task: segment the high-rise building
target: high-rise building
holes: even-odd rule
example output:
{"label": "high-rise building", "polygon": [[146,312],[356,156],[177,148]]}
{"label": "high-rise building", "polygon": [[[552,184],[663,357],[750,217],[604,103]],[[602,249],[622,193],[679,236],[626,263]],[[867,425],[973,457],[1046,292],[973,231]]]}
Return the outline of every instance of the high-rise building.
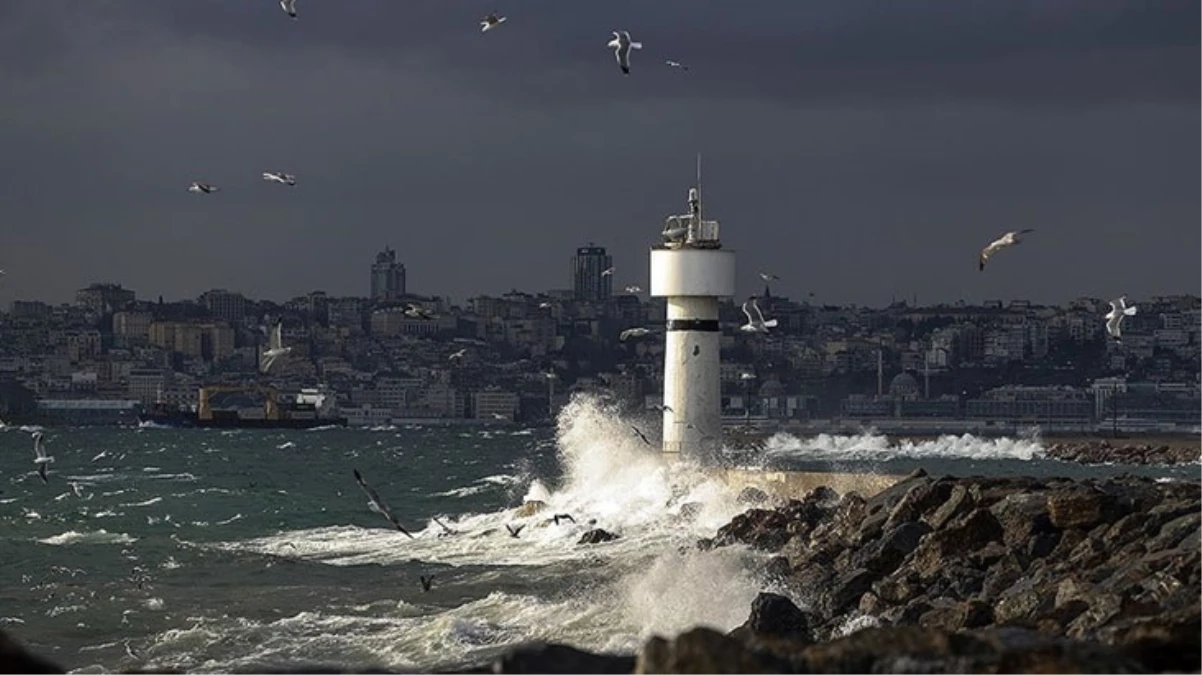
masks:
{"label": "high-rise building", "polygon": [[212,289],[202,294],[199,299],[212,315],[233,324],[241,323],[246,313],[246,298],[240,294],[223,289]]}
{"label": "high-rise building", "polygon": [[406,294],[406,274],[404,265],[396,262],[396,252],[387,246],[383,251],[377,254],[375,263],[371,266],[371,299],[375,301],[385,301],[398,299]]}
{"label": "high-rise building", "polygon": [[572,259],[572,272],[574,295],[577,300],[586,301],[601,301],[609,298],[612,293],[612,275],[604,273],[612,267],[612,258],[603,247],[599,247],[591,242],[586,246],[579,247]]}
{"label": "high-rise building", "polygon": [[98,313],[110,313],[123,308],[136,300],[134,291],[123,288],[120,284],[108,283],[94,283],[87,288],[77,291],[76,298],[76,304],[84,307],[91,311]]}

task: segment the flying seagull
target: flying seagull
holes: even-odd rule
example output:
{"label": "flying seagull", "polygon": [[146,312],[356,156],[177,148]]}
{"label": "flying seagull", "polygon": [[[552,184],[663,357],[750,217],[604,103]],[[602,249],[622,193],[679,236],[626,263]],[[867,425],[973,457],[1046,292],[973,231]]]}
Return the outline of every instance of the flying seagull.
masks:
{"label": "flying seagull", "polygon": [[633,285],[625,287],[625,292],[633,294],[641,293],[642,291],[641,287],[637,285]]}
{"label": "flying seagull", "polygon": [[636,327],[621,331],[619,338],[620,341],[625,341],[630,338],[634,338],[643,337],[652,333],[652,329],[641,327]]}
{"label": "flying seagull", "polygon": [[189,192],[209,194],[220,190],[221,189],[213,185],[201,182],[192,182],[188,189]]}
{"label": "flying seagull", "polygon": [[354,475],[357,482],[370,499],[369,508],[374,511],[383,515],[394,525],[396,529],[410,538],[414,540],[414,536],[405,529],[401,524],[388,506],[378,494],[378,493],[367,484],[358,470],[354,468]]}
{"label": "flying seagull", "polygon": [[780,277],[774,274],[765,272],[760,272],[759,275],[762,280],[766,282],[779,281]]}
{"label": "flying seagull", "polygon": [[505,526],[511,537],[515,538],[519,538],[520,533],[524,527],[524,525],[513,526],[506,524]]}
{"label": "flying seagull", "polygon": [[632,430],[634,431],[637,436],[641,439],[643,443],[649,446],[652,444],[642,431],[635,426],[631,425]]}
{"label": "flying seagull", "polygon": [[628,31],[613,31],[614,38],[607,45],[608,47],[615,50],[615,55],[620,68],[625,76],[630,74],[630,53],[632,49],[642,49],[642,42],[633,42]]}
{"label": "flying seagull", "polygon": [[559,525],[561,520],[572,522],[574,525],[576,522],[573,517],[569,514],[556,514],[552,516],[552,520],[555,525]]}
{"label": "flying seagull", "polygon": [[666,60],[665,64],[673,68],[679,69],[686,72],[689,71],[689,66],[680,63],[676,61],[670,60]]}
{"label": "flying seagull", "polygon": [[609,267],[601,272],[601,276],[612,276],[615,270],[615,267]]}
{"label": "flying seagull", "polygon": [[292,18],[294,19],[298,18],[296,7],[296,0],[281,0],[280,3],[281,8]]}
{"label": "flying seagull", "polygon": [[979,258],[979,270],[984,271],[987,260],[1001,250],[1017,244],[1022,241],[1020,235],[1033,232],[1033,228],[1023,229],[1023,230],[1007,232],[981,250]]}
{"label": "flying seagull", "polygon": [[276,360],[281,356],[287,355],[292,351],[292,347],[284,347],[282,343],[282,322],[277,322],[269,337],[269,342],[268,349],[261,354],[260,363],[260,369],[262,373],[267,373]]}
{"label": "flying seagull", "polygon": [[296,179],[294,175],[281,172],[264,172],[262,175],[263,180],[270,182],[276,182],[290,186],[294,186],[296,183]]}
{"label": "flying seagull", "polygon": [[649,406],[649,409],[658,412],[670,412],[675,413],[671,406],[664,405],[660,404],[653,404]]}
{"label": "flying seagull", "polygon": [[1121,324],[1125,317],[1137,315],[1137,307],[1133,305],[1129,306],[1126,303],[1126,297],[1122,296],[1116,300],[1110,301],[1111,311],[1105,315],[1107,332],[1116,342],[1121,344]]}
{"label": "flying seagull", "polygon": [[778,324],[777,319],[765,320],[755,297],[751,297],[748,301],[744,302],[742,306],[742,310],[748,318],[748,323],[740,326],[740,331],[755,333],[768,333],[768,329],[776,327]]}
{"label": "flying seagull", "polygon": [[457,360],[462,358],[467,354],[467,349],[461,349],[453,353],[448,356],[448,360]]}
{"label": "flying seagull", "polygon": [[421,319],[432,319],[433,315],[426,309],[417,305],[411,304],[406,304],[403,313],[410,318]]}
{"label": "flying seagull", "polygon": [[486,32],[498,26],[506,21],[506,17],[497,15],[496,13],[488,13],[481,22],[481,33]]}
{"label": "flying seagull", "polygon": [[423,591],[424,592],[429,592],[431,588],[434,577],[434,575],[427,576],[421,575],[419,578]]}
{"label": "flying seagull", "polygon": [[32,435],[34,446],[35,458],[34,462],[37,467],[37,472],[39,476],[44,483],[48,483],[48,478],[47,474],[48,468],[48,464],[53,462],[54,458],[47,455],[44,443],[44,434],[40,431],[35,431]]}

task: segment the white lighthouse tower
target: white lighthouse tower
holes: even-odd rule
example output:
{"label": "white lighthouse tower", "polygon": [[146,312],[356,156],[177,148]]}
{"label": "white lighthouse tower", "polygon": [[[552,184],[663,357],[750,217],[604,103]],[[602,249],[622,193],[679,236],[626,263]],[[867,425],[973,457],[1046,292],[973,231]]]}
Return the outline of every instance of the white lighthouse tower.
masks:
{"label": "white lighthouse tower", "polygon": [[721,446],[722,437],[721,420],[719,299],[735,294],[735,253],[721,248],[718,222],[702,219],[700,155],[697,164],[697,185],[689,191],[689,213],[667,217],[662,235],[663,243],[651,249],[650,295],[654,297],[665,297],[667,302],[663,404],[663,453],[702,462],[710,460]]}

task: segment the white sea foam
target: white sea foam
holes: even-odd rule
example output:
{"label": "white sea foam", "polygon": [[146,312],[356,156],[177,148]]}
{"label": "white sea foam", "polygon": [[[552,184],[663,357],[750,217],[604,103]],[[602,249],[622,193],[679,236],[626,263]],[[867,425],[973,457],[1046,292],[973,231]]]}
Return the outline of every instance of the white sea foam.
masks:
{"label": "white sea foam", "polygon": [[766,441],[766,451],[771,456],[820,461],[884,461],[893,459],[958,458],[981,460],[1013,459],[1028,460],[1044,457],[1044,448],[1036,438],[979,438],[970,434],[941,436],[934,440],[916,442],[908,440],[892,443],[885,436],[873,434],[846,436],[823,434],[804,439],[787,433],[777,433]]}
{"label": "white sea foam", "polygon": [[520,482],[522,478],[516,475],[499,474],[484,477],[477,480],[471,485],[436,493],[431,496],[456,497],[463,497],[512,486]]}
{"label": "white sea foam", "polygon": [[147,500],[141,502],[120,504],[120,506],[125,507],[143,507],[153,505],[159,503],[163,501],[163,497],[154,497]]}
{"label": "white sea foam", "polygon": [[79,532],[72,530],[46,538],[35,540],[39,543],[51,545],[97,544],[118,544],[131,543],[138,540],[128,534],[120,533],[111,533],[103,529],[90,532]]}

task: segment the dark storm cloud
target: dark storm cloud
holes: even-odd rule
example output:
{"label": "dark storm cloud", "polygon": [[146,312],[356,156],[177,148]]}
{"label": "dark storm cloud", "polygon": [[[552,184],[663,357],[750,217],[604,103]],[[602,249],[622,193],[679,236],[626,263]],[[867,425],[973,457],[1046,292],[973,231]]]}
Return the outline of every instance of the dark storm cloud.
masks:
{"label": "dark storm cloud", "polygon": [[[993,297],[1058,299],[1084,294],[1198,291],[1198,6],[1197,2],[700,2],[668,1],[475,3],[300,0],[295,23],[273,1],[11,0],[0,4],[0,87],[11,102],[0,110],[0,250],[10,271],[0,298],[65,295],[92,279],[118,279],[146,294],[190,295],[217,285],[282,298],[316,288],[362,294],[370,256],[386,243],[399,248],[415,291],[454,294],[565,286],[571,248],[591,239],[611,248],[627,281],[646,285],[646,250],[663,216],[680,208],[696,148],[706,151],[706,195],[750,289],[757,267],[784,274],[786,291],[874,303],[917,292],[922,300]],[[984,277],[973,269],[975,250],[999,232],[1020,225],[1040,228],[1036,236]],[[648,46],[634,55],[634,76],[622,78],[605,46],[610,30],[626,28]],[[295,191],[258,183],[258,172],[278,168],[301,176]],[[494,7],[511,20],[483,37],[476,21]],[[201,198],[183,191],[190,180],[208,180],[226,189]],[[1137,278],[1117,281],[1097,261],[1125,261]],[[662,66],[664,57],[692,64],[687,75]]]}

